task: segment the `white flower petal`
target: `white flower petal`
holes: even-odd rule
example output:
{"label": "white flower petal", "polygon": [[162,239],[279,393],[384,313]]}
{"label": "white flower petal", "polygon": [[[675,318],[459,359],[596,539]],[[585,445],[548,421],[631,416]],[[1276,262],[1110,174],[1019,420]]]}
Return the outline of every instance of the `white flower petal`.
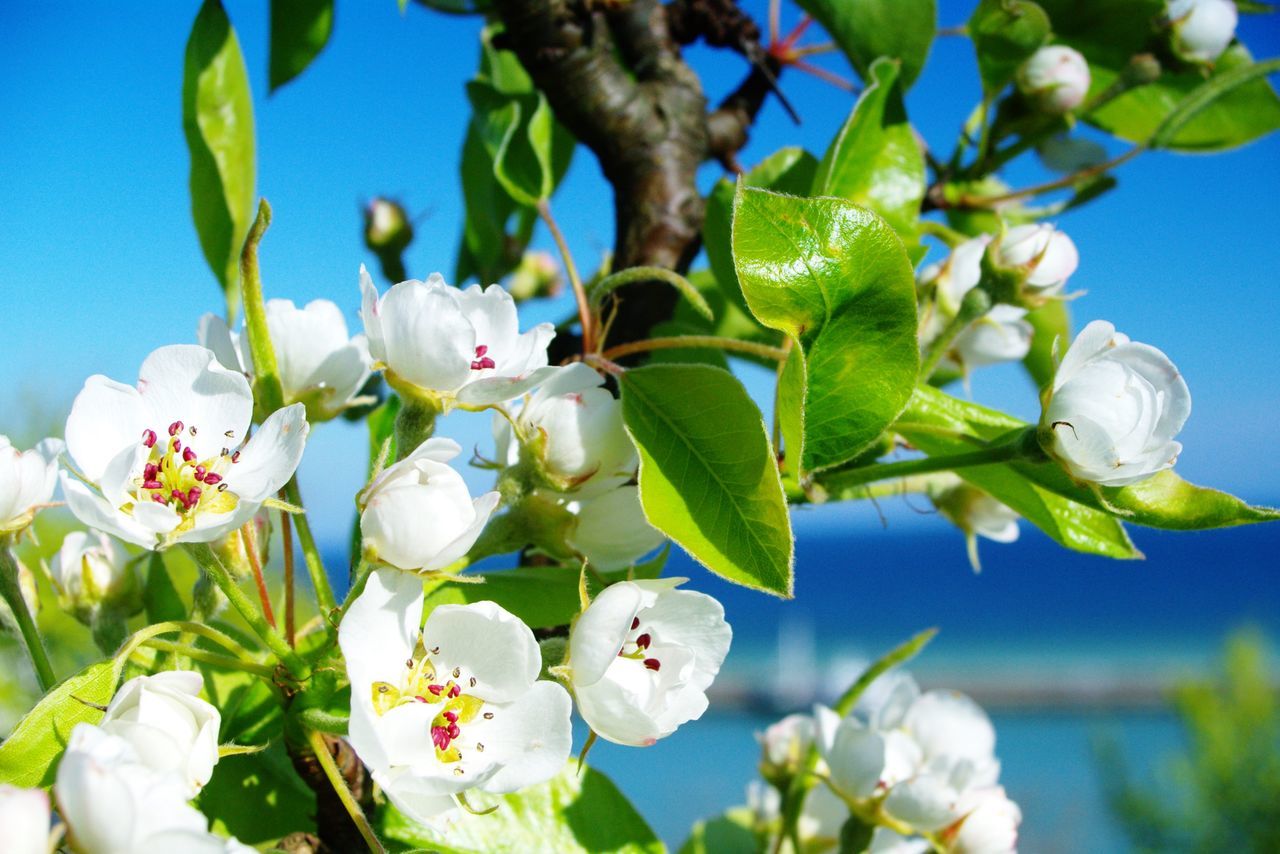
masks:
{"label": "white flower petal", "polygon": [[464,675],[476,678],[477,684],[466,691],[491,702],[512,702],[529,691],[541,670],[541,652],[531,630],[523,622],[494,602],[484,601],[465,605],[441,605],[432,610],[423,629],[423,645],[433,651],[433,661],[445,672],[460,667]]}
{"label": "white flower petal", "polygon": [[156,548],[156,538],[154,532],[145,528],[132,517],[117,510],[101,496],[63,471],[61,478],[63,493],[72,512],[84,524],[107,532],[127,542],[150,549]]}
{"label": "white flower petal", "polygon": [[301,460],[309,430],[304,405],[293,404],[270,415],[242,449],[240,459],[227,474],[225,480],[230,490],[243,500],[259,503],[275,494],[290,480]]}
{"label": "white flower petal", "polygon": [[[243,374],[223,367],[209,349],[195,345],[169,345],[153,351],[144,361],[139,371],[138,390],[142,400],[147,421],[145,427],[154,430],[163,438],[170,423],[181,422],[187,431],[183,438],[184,444],[192,448],[200,459],[217,456],[222,447],[232,446],[243,440],[251,421],[253,406],[252,392]],[[194,436],[188,431],[194,426],[199,431]]]}
{"label": "white flower petal", "polygon": [[569,661],[573,671],[575,686],[589,686],[600,681],[609,667],[613,664],[627,636],[631,626],[644,601],[641,589],[635,583],[624,582],[611,585],[599,594],[574,625],[570,639]]}
{"label": "white flower petal", "polygon": [[81,473],[91,481],[97,482],[110,462],[126,449],[141,444],[143,431],[149,428],[149,416],[138,390],[100,375],[89,377],[73,404],[65,428],[67,451]]}
{"label": "white flower petal", "polygon": [[569,695],[560,685],[547,681],[538,681],[527,692],[491,721],[482,721],[473,737],[485,744],[485,754],[501,767],[481,786],[486,792],[507,793],[548,780],[560,771],[570,754],[572,738],[571,717],[572,705]]}

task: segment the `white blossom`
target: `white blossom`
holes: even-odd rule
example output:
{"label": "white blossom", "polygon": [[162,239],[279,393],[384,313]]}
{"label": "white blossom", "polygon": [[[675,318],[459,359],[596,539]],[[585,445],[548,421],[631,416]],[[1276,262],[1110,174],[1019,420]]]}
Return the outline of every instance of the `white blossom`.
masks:
{"label": "white blossom", "polygon": [[47,793],[39,789],[25,789],[6,784],[0,784],[0,841],[6,854],[49,854],[52,848],[50,837],[50,803]]}
{"label": "white blossom", "polygon": [[732,634],[720,602],[702,593],[675,589],[686,579],[672,578],[616,583],[603,590],[581,615],[571,631],[568,656],[573,689],[580,714],[593,731],[606,740],[631,746],[648,746],[675,731],[682,723],[699,718],[709,705],[705,692],[718,672],[729,649]]}
{"label": "white blossom", "polygon": [[762,766],[766,777],[773,775],[788,776],[796,773],[814,741],[815,722],[810,715],[797,713],[786,716],[755,735],[762,748]]}
{"label": "white blossom", "polygon": [[341,624],[339,639],[352,685],[349,742],[393,804],[405,814],[425,824],[440,821],[454,806],[452,796],[474,787],[489,793],[506,793],[547,780],[560,771],[571,748],[570,697],[557,683],[537,680],[542,666],[540,648],[526,624],[493,602],[436,606],[419,631],[424,598],[421,580],[410,574],[376,569]]}
{"label": "white blossom", "polygon": [[1007,797],[1004,789],[998,785],[974,789],[962,799],[961,808],[965,815],[952,836],[950,851],[954,854],[1012,854],[1016,853],[1018,830],[1022,818],[1020,808]]}
{"label": "white blossom", "polygon": [[[285,404],[302,403],[306,406],[308,420],[313,423],[329,420],[361,401],[357,396],[370,374],[371,359],[364,335],[349,336],[346,322],[341,311],[331,300],[317,299],[300,309],[289,299],[270,299],[265,304],[266,318]],[[252,375],[254,368],[247,335],[234,333],[216,314],[202,316],[198,329],[198,343],[213,350],[224,367]]]}
{"label": "white blossom", "polygon": [[449,286],[439,274],[433,274],[425,282],[414,280],[398,283],[380,298],[367,271],[362,267],[363,318],[371,355],[386,372],[389,383],[406,395],[425,397],[444,412],[456,405],[479,408],[515,399],[544,381],[558,369],[548,366],[547,345],[554,336],[554,326],[545,322],[520,335],[515,300],[497,284],[484,289],[476,285],[463,290]]}
{"label": "white blossom", "polygon": [[54,791],[60,814],[68,826],[68,834],[73,850],[87,854],[151,854],[166,849],[156,844],[167,834],[206,834],[207,822],[204,816],[188,804],[187,789],[176,774],[159,774],[142,762],[130,741],[81,722],[73,730],[66,750],[58,766]]}
{"label": "white blossom", "polygon": [[1020,91],[1034,102],[1043,111],[1053,114],[1062,114],[1072,111],[1082,104],[1089,90],[1091,79],[1088,63],[1081,54],[1072,48],[1061,45],[1053,45],[1039,48],[1017,71],[1017,84]]}
{"label": "white blossom", "polygon": [[50,502],[57,483],[57,459],[63,448],[62,440],[47,438],[28,451],[20,451],[12,445],[8,437],[0,434],[0,535],[16,532],[28,526],[41,506]]}
{"label": "white blossom", "polygon": [[592,566],[601,570],[618,569],[632,565],[640,558],[656,549],[665,542],[665,536],[648,522],[640,502],[638,486],[624,484],[601,495],[570,501],[564,505],[576,516],[576,521],[567,538],[569,546],[585,557]]}
{"label": "white blossom", "polygon": [[49,568],[52,582],[59,595],[59,605],[87,624],[102,607],[117,609],[127,616],[137,612],[142,607],[140,582],[128,555],[114,540],[98,531],[73,531],[66,535],[58,552],[50,561]]}
{"label": "white blossom", "polygon": [[1034,329],[1025,319],[1027,309],[1001,303],[993,307],[983,316],[976,320],[957,336],[953,343],[952,348],[961,364],[966,367],[978,367],[1023,359],[1030,350]]}
{"label": "white blossom", "polygon": [[1172,47],[1180,57],[1193,62],[1212,63],[1224,52],[1233,39],[1238,22],[1238,11],[1234,0],[1169,0],[1167,13],[1173,30]]}
{"label": "white blossom", "polygon": [[362,494],[361,528],[365,555],[373,559],[406,570],[433,570],[443,568],[464,556],[474,544],[498,503],[498,492],[489,492],[473,500],[460,474],[446,463],[462,451],[455,441],[442,438],[432,438],[425,441],[408,456],[381,472]]}
{"label": "white blossom", "polygon": [[1130,485],[1173,466],[1182,447],[1174,439],[1191,413],[1190,391],[1174,364],[1159,349],[1131,341],[1106,321],[1093,321],[1082,330],[1069,348],[1055,374],[1050,397],[1042,417],[1042,428],[1052,436],[1046,449],[1061,462],[1075,479],[1107,486]]}
{"label": "white blossom", "polygon": [[1023,267],[1027,272],[1026,287],[1038,296],[1051,296],[1059,294],[1079,265],[1079,254],[1074,242],[1063,232],[1051,225],[1042,223],[1021,225],[1008,230],[999,243],[999,261],[1005,267]]}
{"label": "white blossom", "polygon": [[[620,401],[603,387],[604,379],[586,363],[577,362],[560,369],[532,394],[514,416],[517,428],[545,474],[560,491],[581,494],[598,494],[625,483],[634,477],[638,462],[637,452],[623,425]],[[520,445],[514,439],[511,425],[502,414],[494,413],[495,437],[500,461],[513,465],[520,461]]]}
{"label": "white blossom", "polygon": [[203,687],[203,680],[198,672],[177,670],[136,677],[128,681],[118,689],[99,724],[102,730],[125,739],[132,745],[142,763],[160,773],[174,773],[184,782],[189,796],[194,796],[209,780],[219,757],[218,736],[221,720],[218,709],[198,696]]}
{"label": "white blossom", "polygon": [[67,450],[83,480],[62,474],[63,490],[72,511],[86,524],[151,550],[178,542],[209,542],[242,525],[290,479],[301,458],[308,431],[304,407],[298,403],[271,414],[248,442],[254,400],[245,376],[219,365],[212,351],[195,345],[172,345],[155,350],[142,364],[136,389],[100,375],[91,376],[74,402],[66,427]]}

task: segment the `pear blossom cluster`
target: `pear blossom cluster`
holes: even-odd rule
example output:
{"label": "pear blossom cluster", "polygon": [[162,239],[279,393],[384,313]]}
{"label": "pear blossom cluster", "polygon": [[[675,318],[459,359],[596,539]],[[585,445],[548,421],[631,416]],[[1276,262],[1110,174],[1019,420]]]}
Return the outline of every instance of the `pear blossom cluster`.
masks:
{"label": "pear blossom cluster", "polygon": [[748,803],[758,825],[766,834],[778,834],[783,798],[794,796],[793,781],[803,770],[811,749],[819,756],[813,773],[820,782],[807,792],[797,824],[803,851],[840,851],[841,830],[851,819],[873,829],[869,851],[911,854],[938,851],[960,854],[1010,854],[1015,851],[1021,812],[999,784],[1000,763],[995,754],[996,732],[984,711],[963,693],[937,690],[922,692],[910,675],[890,673],[872,683],[851,714],[842,717],[821,704],[810,714],[791,714],[760,733],[762,781],[754,781],[748,789]]}
{"label": "pear blossom cluster", "polygon": [[[0,820],[6,852],[13,854],[51,854],[63,839],[78,854],[142,854],[154,851],[177,851],[201,854],[246,854],[254,850],[234,839],[211,833],[205,816],[189,803],[210,779],[219,756],[218,735],[221,719],[218,709],[200,697],[204,679],[196,672],[177,670],[136,677],[121,685],[97,724],[79,723],[73,728],[58,767],[51,800],[43,790],[0,786]],[[62,822],[50,827],[54,809]]]}

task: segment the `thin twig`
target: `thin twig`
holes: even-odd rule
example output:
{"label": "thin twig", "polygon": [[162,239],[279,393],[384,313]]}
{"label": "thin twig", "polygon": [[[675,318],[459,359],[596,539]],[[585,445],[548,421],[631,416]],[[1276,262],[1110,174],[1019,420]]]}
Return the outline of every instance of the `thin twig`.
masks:
{"label": "thin twig", "polygon": [[1147,150],[1144,146],[1139,145],[1120,155],[1106,162],[1085,168],[1059,179],[997,196],[983,197],[962,197],[957,207],[984,208],[993,207],[1006,202],[1038,195],[1056,190],[1070,187],[1083,180],[1097,176],[1117,167]]}
{"label": "thin twig", "polygon": [[264,576],[259,552],[257,548],[256,539],[253,529],[254,521],[250,520],[241,529],[242,543],[251,567],[263,614],[272,629],[278,628],[276,622]]}
{"label": "thin twig", "polygon": [[322,734],[314,730],[308,733],[308,739],[316,758],[337,795],[371,851],[377,854],[382,854],[385,850],[378,839],[359,804],[355,800],[333,758]]}
{"label": "thin twig", "polygon": [[537,209],[540,216],[548,228],[560,252],[569,279],[573,289],[578,308],[580,322],[582,327],[583,352],[592,352],[594,348],[594,325],[589,302],[582,282],[573,259],[563,235],[551,212],[549,202],[544,199],[538,202]]}
{"label": "thin twig", "polygon": [[712,348],[752,355],[784,363],[789,354],[783,348],[735,339],[712,336],[676,336],[674,337],[661,337],[625,343],[605,350],[601,355],[611,362],[629,355],[663,349],[700,348]]}
{"label": "thin twig", "polygon": [[[286,641],[292,647],[296,645],[295,618],[295,574],[291,516],[286,512],[280,511],[282,552],[284,572],[284,616]],[[282,488],[280,497],[285,498],[285,493]]]}

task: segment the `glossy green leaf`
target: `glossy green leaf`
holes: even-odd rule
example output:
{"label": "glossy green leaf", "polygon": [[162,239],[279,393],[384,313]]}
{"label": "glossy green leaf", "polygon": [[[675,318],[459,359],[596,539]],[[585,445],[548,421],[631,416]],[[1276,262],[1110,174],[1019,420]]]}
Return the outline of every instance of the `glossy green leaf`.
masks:
{"label": "glossy green leaf", "polygon": [[[1134,54],[1149,50],[1167,57],[1167,32],[1157,24],[1165,9],[1164,0],[1038,0],[1050,16],[1056,40],[1080,50],[1089,62],[1092,76],[1091,98],[1111,87]],[[1280,98],[1265,78],[1256,78],[1214,101],[1166,143],[1167,148],[1188,151],[1215,151],[1237,147],[1280,128]],[[1144,144],[1191,92],[1208,82],[1201,69],[1168,61],[1161,77],[1153,83],[1132,89],[1085,117],[1091,123],[1119,137]],[[1211,80],[1253,62],[1246,46],[1236,43],[1215,62]]]}
{"label": "glossy green leaf", "polygon": [[878,58],[869,69],[868,84],[825,155],[814,181],[813,195],[840,197],[869,208],[884,218],[907,244],[918,243],[917,229],[920,208],[926,189],[925,163],[921,147],[907,119],[899,79],[899,62]]}
{"label": "glossy green leaf", "polygon": [[315,832],[315,794],[295,772],[282,742],[275,742],[265,750],[253,753],[228,756],[220,760],[208,784],[202,789],[197,802],[199,808],[210,820],[210,830],[221,835],[233,836],[246,845],[258,845],[275,841],[295,831]]}
{"label": "glossy green leaf", "polygon": [[[703,229],[703,242],[711,271],[720,287],[738,309],[750,317],[734,268],[732,252],[732,221],[735,185],[726,179],[720,179],[708,197]],[[793,195],[807,195],[811,189],[818,166],[818,160],[802,148],[788,147],[775,152],[742,176],[741,180],[746,186],[772,190]]]}
{"label": "glossy green leaf", "polygon": [[[1067,508],[1078,520],[1082,511],[1106,514],[1113,508],[1120,512],[1124,521],[1151,527],[1175,530],[1199,530],[1280,519],[1280,509],[1252,506],[1229,494],[1185,482],[1173,471],[1162,472],[1128,487],[1107,487],[1100,490],[1106,505],[1092,489],[1076,484],[1056,462],[1033,463],[1019,462],[1004,466],[960,470],[961,476],[1023,512],[983,483],[985,471],[996,468],[1006,469],[1001,478],[1018,477],[1037,495],[1059,499],[1075,506]],[[936,390],[920,388],[900,421],[901,431],[928,453],[945,453],[973,449],[973,443],[960,439],[943,439],[915,430],[915,425],[946,429],[984,442],[1026,426],[1025,422],[988,408],[957,399]]]}
{"label": "glossy green leaf", "polygon": [[1043,8],[1030,0],[982,0],[968,22],[967,29],[976,51],[978,67],[984,90],[989,96],[997,93],[1013,80],[1020,65],[1048,40],[1050,33],[1050,20]]}
{"label": "glossy green leaf", "polygon": [[811,472],[850,460],[869,445],[893,422],[911,396],[919,366],[915,285],[912,268],[902,244],[891,228],[872,212],[839,198],[803,199],[740,186],[736,199],[733,234],[734,262],[747,301],[757,320],[794,338],[803,352],[805,372],[802,467]]}
{"label": "glossy green leaf", "polygon": [[194,22],[186,48],[182,92],[183,127],[190,156],[189,184],[193,219],[204,256],[224,292],[230,317],[235,315],[240,304],[238,266],[241,247],[253,216],[256,174],[255,136],[251,94],[246,68],[236,35],[219,0],[205,0]]}
{"label": "glossy green leaf", "polygon": [[517,202],[531,207],[550,197],[555,185],[554,168],[552,162],[552,132],[554,120],[545,98],[540,93],[514,96],[504,94],[490,84],[472,80],[466,87],[472,105],[480,138],[493,161],[494,175],[505,191]]}
{"label": "glossy green leaf", "polygon": [[1051,382],[1055,369],[1054,349],[1056,340],[1059,353],[1065,352],[1072,339],[1069,307],[1066,301],[1051,301],[1031,312],[1024,318],[1034,327],[1030,350],[1023,360],[1023,364],[1037,388],[1043,388]]}
{"label": "glossy green leaf", "polygon": [[786,597],[792,593],[793,542],[789,517],[775,458],[760,412],[737,379],[725,371],[704,365],[653,365],[628,371],[620,377],[624,422],[640,454],[639,489],[647,520],[714,573],[733,582]]}
{"label": "glossy green leaf", "polygon": [[27,713],[0,746],[0,782],[24,788],[47,787],[53,783],[57,763],[70,737],[72,729],[79,723],[98,723],[103,713],[93,706],[104,706],[111,700],[123,668],[123,660],[110,659],[94,663],[58,684]]}
{"label": "glossy green leaf", "polygon": [[902,60],[902,86],[907,89],[914,82],[924,65],[937,28],[936,0],[797,0],[798,4],[826,29],[864,79],[869,81],[868,72],[875,59],[882,56]]}
{"label": "glossy green leaf", "polygon": [[424,849],[441,854],[525,854],[529,852],[556,852],[562,854],[658,854],[666,850],[640,814],[604,774],[587,766],[577,773],[577,760],[571,760],[560,774],[550,780],[509,795],[493,796],[472,788],[467,794],[469,804],[478,811],[496,805],[497,811],[483,816],[464,814],[440,835],[410,820],[390,806],[381,812],[380,830],[385,837],[415,849]]}
{"label": "glossy green leaf", "polygon": [[1274,59],[1258,63],[1240,63],[1228,68],[1219,67],[1215,74],[1184,97],[1164,119],[1153,134],[1149,144],[1154,148],[1173,147],[1186,128],[1220,102],[1260,80],[1264,82],[1266,77],[1280,71],[1280,60]]}
{"label": "glossy green leaf", "polygon": [[270,19],[269,88],[273,92],[302,73],[328,43],[333,28],[334,0],[270,0]]}

